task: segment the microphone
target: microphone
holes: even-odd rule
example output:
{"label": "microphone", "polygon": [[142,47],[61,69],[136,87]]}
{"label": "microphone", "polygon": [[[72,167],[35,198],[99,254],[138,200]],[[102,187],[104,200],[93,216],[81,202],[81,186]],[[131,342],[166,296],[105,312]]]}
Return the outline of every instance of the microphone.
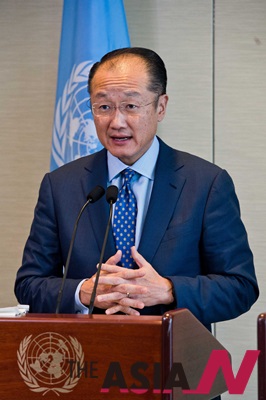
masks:
{"label": "microphone", "polygon": [[112,185],[107,188],[106,195],[106,199],[107,201],[110,205],[109,213],[109,217],[105,233],[104,239],[100,256],[100,261],[99,259],[98,267],[91,297],[89,308],[89,316],[93,311],[94,305],[98,283],[99,278],[101,270],[102,263],[107,241],[107,239],[109,232],[112,219],[113,209],[112,205],[116,202],[118,195],[118,189],[116,186]]}
{"label": "microphone", "polygon": [[75,239],[78,225],[80,218],[83,212],[88,205],[88,204],[93,203],[97,201],[104,195],[105,191],[102,186],[97,185],[87,196],[87,200],[86,202],[81,209],[76,220],[73,231],[69,248],[66,263],[63,277],[57,300],[56,313],[57,315],[59,312],[60,306],[61,304],[62,296],[69,267],[70,261],[71,256]]}

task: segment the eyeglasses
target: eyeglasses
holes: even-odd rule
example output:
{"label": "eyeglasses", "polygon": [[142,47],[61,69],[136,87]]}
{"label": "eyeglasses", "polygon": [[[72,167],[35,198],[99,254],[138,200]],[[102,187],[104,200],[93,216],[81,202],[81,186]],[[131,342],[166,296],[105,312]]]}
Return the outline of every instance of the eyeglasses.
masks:
{"label": "eyeglasses", "polygon": [[105,102],[93,103],[90,107],[94,116],[107,117],[109,117],[113,115],[116,109],[119,109],[120,112],[125,115],[141,115],[143,112],[144,107],[145,107],[158,101],[159,95],[156,99],[146,104],[131,103],[125,102],[121,102],[119,106],[115,106],[113,103],[109,102]]}

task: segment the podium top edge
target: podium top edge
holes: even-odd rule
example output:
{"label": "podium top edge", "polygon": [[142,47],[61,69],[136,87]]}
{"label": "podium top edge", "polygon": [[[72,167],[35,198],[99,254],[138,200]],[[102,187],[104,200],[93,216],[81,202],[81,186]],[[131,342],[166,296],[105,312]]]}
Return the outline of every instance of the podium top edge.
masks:
{"label": "podium top edge", "polygon": [[144,315],[136,316],[116,314],[115,315],[97,314],[88,315],[86,314],[64,314],[32,313],[28,313],[25,315],[17,316],[13,317],[9,316],[4,316],[0,317],[0,322],[42,322],[71,323],[88,323],[95,324],[93,323],[118,324],[141,324],[145,325],[153,324],[157,324],[161,325],[169,323],[183,314],[187,315],[191,318],[196,319],[189,310],[182,308],[171,310],[161,315]]}
{"label": "podium top edge", "polygon": [[61,323],[65,322],[72,323],[70,322],[79,323],[105,323],[140,324],[157,324],[155,323],[162,324],[162,316],[141,316],[119,315],[113,315],[95,314],[91,315],[77,314],[48,314],[42,313],[40,314],[27,314],[22,316],[14,317],[1,317],[0,322],[52,322]]}

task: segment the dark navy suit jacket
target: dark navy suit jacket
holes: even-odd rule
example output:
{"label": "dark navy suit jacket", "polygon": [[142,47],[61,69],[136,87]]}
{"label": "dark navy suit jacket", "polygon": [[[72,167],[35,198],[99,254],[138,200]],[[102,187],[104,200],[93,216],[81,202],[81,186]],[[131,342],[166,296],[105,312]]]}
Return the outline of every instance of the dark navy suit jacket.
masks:
{"label": "dark navy suit jacket", "polygon": [[[248,244],[246,232],[240,217],[239,206],[232,181],[227,172],[212,164],[195,156],[172,149],[160,140],[160,150],[156,167],[154,185],[138,251],[162,276],[169,277],[173,283],[176,302],[169,306],[162,305],[144,308],[142,314],[161,314],[171,308],[187,308],[205,325],[209,328],[211,323],[234,318],[248,310],[258,297],[258,290],[253,263],[253,257]],[[15,287],[15,292],[20,303],[29,304],[31,312],[54,312],[59,289],[61,284],[62,266],[65,264],[75,221],[88,193],[98,184],[106,188],[108,179],[107,170],[106,149],[70,163],[46,175],[42,182],[30,235],[25,247],[22,266],[18,272]],[[90,277],[95,273],[101,250],[108,218],[109,206],[104,197],[88,206],[80,220],[61,306],[61,312],[74,313],[74,294],[77,286],[83,278]],[[111,230],[110,232],[104,259],[106,260],[115,253],[115,245]]]}

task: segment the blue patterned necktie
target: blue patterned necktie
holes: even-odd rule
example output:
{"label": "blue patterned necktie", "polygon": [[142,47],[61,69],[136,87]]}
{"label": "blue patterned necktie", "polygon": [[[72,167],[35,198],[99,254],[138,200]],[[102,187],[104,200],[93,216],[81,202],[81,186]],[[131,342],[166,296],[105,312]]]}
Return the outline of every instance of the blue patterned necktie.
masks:
{"label": "blue patterned necktie", "polygon": [[122,255],[121,262],[122,266],[126,268],[132,268],[134,261],[131,255],[131,248],[135,243],[135,233],[137,210],[137,204],[135,196],[131,188],[130,182],[135,173],[136,172],[128,168],[121,172],[124,179],[124,182],[119,192],[117,201],[115,207],[113,226],[113,232],[115,239],[116,245],[116,249],[122,251]]}

